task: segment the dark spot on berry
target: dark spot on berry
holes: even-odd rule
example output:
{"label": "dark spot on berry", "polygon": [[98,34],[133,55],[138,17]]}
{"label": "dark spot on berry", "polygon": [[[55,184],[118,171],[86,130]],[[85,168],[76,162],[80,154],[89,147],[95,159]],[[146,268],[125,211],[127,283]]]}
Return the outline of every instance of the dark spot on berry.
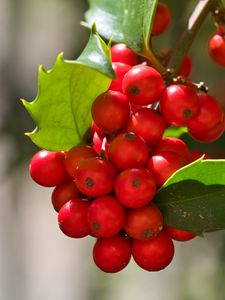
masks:
{"label": "dark spot on berry", "polygon": [[135,187],[139,187],[141,184],[141,180],[138,178],[134,178],[132,182],[132,186]]}
{"label": "dark spot on berry", "polygon": [[86,178],[85,181],[85,186],[88,187],[93,187],[94,186],[94,182],[93,179],[89,178]]}
{"label": "dark spot on berry", "polygon": [[130,93],[135,95],[139,94],[140,91],[138,87],[134,86],[131,86],[130,89]]}
{"label": "dark spot on berry", "polygon": [[186,109],[183,111],[183,115],[185,119],[189,119],[192,115],[192,113],[190,109]]}
{"label": "dark spot on berry", "polygon": [[154,232],[150,229],[145,229],[143,233],[144,238],[148,238],[153,236]]}
{"label": "dark spot on berry", "polygon": [[131,141],[136,139],[136,135],[133,133],[127,133],[126,135],[125,133],[125,138],[130,141]]}
{"label": "dark spot on berry", "polygon": [[100,228],[100,224],[96,221],[95,220],[92,224],[92,228],[95,230],[98,230]]}

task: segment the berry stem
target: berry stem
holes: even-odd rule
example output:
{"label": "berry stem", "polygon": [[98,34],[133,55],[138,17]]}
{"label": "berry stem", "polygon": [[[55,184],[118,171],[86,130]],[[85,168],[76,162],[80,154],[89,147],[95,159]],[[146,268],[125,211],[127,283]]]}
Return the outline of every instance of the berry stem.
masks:
{"label": "berry stem", "polygon": [[199,0],[199,1],[194,10],[190,18],[189,19],[186,30],[181,35],[172,51],[170,60],[168,66],[171,71],[173,77],[176,76],[186,54],[189,50],[199,30],[207,15],[217,7],[220,2],[220,6],[222,5],[221,0]]}
{"label": "berry stem", "polygon": [[166,76],[168,72],[167,71],[167,70],[160,62],[156,57],[148,45],[146,45],[145,50],[143,54],[138,54],[146,58],[151,63],[152,67],[153,67],[163,75],[161,76]]}

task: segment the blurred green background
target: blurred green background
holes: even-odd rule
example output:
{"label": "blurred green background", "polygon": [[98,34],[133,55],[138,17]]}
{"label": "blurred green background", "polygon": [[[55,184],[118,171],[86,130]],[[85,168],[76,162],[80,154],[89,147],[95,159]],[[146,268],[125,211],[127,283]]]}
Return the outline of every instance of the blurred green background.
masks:
{"label": "blurred green background", "polygon": [[[112,275],[102,273],[93,265],[91,251],[94,239],[73,240],[62,235],[57,224],[57,216],[51,205],[51,189],[45,189],[36,185],[29,177],[28,170],[29,160],[37,149],[23,133],[34,129],[34,124],[22,106],[19,99],[24,98],[31,101],[36,97],[37,89],[38,64],[42,64],[47,69],[51,68],[58,53],[63,51],[65,59],[73,59],[77,57],[87,42],[89,31],[79,24],[88,6],[85,0],[0,0],[0,134],[1,140],[0,163],[0,197],[1,201],[0,220],[0,300],[56,300],[60,299],[73,300],[109,300],[114,299],[147,300],[225,300],[225,236],[224,231],[209,234],[203,238],[198,238],[187,243],[176,243],[176,254],[173,262],[166,270],[156,273],[149,273],[140,269],[132,261],[123,272]],[[197,82],[204,81],[214,96],[225,106],[225,70],[215,65],[210,59],[207,52],[208,39],[215,30],[212,18],[208,15],[189,53],[193,62],[192,80]],[[153,44],[156,51],[173,46],[179,35],[185,27],[189,16],[198,1],[178,1],[166,0],[172,12],[173,18],[169,31],[159,37],[154,37]],[[213,144],[200,144],[188,139],[192,149],[200,149],[213,157],[225,158],[225,135]]]}

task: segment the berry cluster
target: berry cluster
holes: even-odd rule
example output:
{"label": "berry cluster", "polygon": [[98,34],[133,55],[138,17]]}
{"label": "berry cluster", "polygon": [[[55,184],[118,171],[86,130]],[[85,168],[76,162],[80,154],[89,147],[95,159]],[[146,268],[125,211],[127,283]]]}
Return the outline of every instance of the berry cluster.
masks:
{"label": "berry cluster", "polygon": [[[154,197],[157,191],[175,171],[201,157],[203,153],[190,150],[182,140],[174,137],[164,137],[165,130],[171,125],[178,126],[186,126],[190,135],[198,141],[206,142],[213,141],[222,135],[225,129],[225,119],[223,110],[217,101],[213,96],[199,91],[190,81],[186,80],[186,84],[176,83],[168,84],[159,72],[144,62],[140,63],[140,58],[130,49],[123,44],[112,45],[111,53],[116,79],[112,81],[108,91],[98,96],[94,102],[91,109],[93,123],[90,133],[90,143],[76,146],[68,151],[56,152],[42,150],[35,154],[30,163],[30,175],[38,184],[48,187],[55,187],[52,193],[52,203],[54,208],[58,213],[58,220],[59,226],[63,233],[72,238],[80,238],[90,235],[97,238],[93,251],[93,258],[96,265],[103,271],[112,273],[120,271],[129,263],[131,255],[140,267],[149,271],[157,271],[163,269],[171,262],[174,255],[174,247],[173,240],[186,241],[195,237],[194,233],[164,225],[162,213],[154,203]],[[160,4],[157,9],[155,22],[153,28],[153,35],[160,34],[166,30],[170,20],[170,14],[165,4]],[[186,57],[178,74],[187,79],[191,70],[191,63],[190,58]]]}

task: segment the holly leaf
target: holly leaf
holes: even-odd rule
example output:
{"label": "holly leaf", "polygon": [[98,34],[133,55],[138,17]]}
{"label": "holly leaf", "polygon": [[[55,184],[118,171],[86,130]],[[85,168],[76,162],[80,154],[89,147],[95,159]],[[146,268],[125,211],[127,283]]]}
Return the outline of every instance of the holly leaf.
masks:
{"label": "holly leaf", "polygon": [[164,223],[175,228],[190,231],[200,235],[207,232],[225,229],[225,160],[204,160],[200,159],[195,162],[179,170],[173,174],[158,192],[155,198],[156,203],[162,211],[164,218]]}
{"label": "holly leaf", "polygon": [[86,12],[85,17],[89,26],[92,26],[92,22],[96,22],[98,32],[106,39],[111,39],[115,42],[122,42],[139,54],[144,54],[147,52],[151,52],[149,48],[149,43],[152,25],[155,12],[157,6],[158,0],[119,0],[115,1],[109,0],[89,0],[90,9]]}
{"label": "holly leaf", "polygon": [[33,102],[22,101],[28,112],[36,124],[34,132],[26,133],[37,146],[44,149],[56,151],[67,150],[82,142],[83,137],[91,124],[91,118],[90,111],[92,103],[98,95],[106,91],[114,75],[112,68],[109,48],[96,32],[95,26],[93,26],[89,41],[86,47],[79,58],[74,61],[64,60],[62,54],[58,56],[54,65],[50,71],[45,71],[42,66],[39,68],[38,89],[38,94]]}
{"label": "holly leaf", "polygon": [[178,138],[184,134],[187,133],[187,127],[179,126],[169,126],[164,133],[163,137],[165,138],[166,137],[173,137]]}

